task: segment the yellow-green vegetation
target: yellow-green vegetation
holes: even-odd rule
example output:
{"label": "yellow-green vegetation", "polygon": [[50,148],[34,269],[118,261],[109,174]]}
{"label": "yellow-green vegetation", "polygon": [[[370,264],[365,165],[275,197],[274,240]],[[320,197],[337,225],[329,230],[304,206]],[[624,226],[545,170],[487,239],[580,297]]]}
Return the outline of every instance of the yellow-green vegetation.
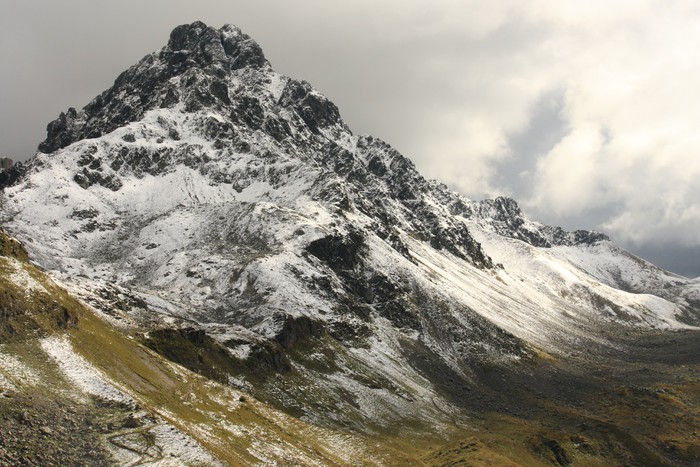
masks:
{"label": "yellow-green vegetation", "polygon": [[[41,348],[40,339],[76,325],[81,308],[80,304],[33,266],[28,263],[24,249],[8,241],[4,233],[0,233],[4,245],[0,263],[0,465],[76,465],[80,464],[103,465],[113,462],[103,442],[99,425],[119,423],[124,414],[118,408],[102,406],[78,393],[72,383],[65,379],[58,367]],[[9,251],[13,254],[4,256]]]}
{"label": "yellow-green vegetation", "polygon": [[65,329],[75,325],[78,320],[76,311],[79,307],[77,301],[71,297],[52,282],[46,279],[42,273],[28,263],[20,261],[12,257],[0,256],[0,342],[7,342],[15,340],[24,340],[28,334],[40,335],[60,329]]}
{"label": "yellow-green vegetation", "polygon": [[350,460],[341,458],[343,449],[358,450],[359,459],[380,458],[387,454],[379,452],[364,452],[364,443],[347,435],[318,429],[274,410],[246,396],[242,403],[240,393],[174,365],[123,335],[92,314],[84,314],[79,327],[70,331],[71,339],[83,355],[137,398],[144,407],[158,414],[198,440],[220,459],[234,465],[253,463],[261,460],[254,453],[273,455],[274,450],[267,448],[276,447],[304,463],[314,460],[330,464],[343,464]]}
{"label": "yellow-green vegetation", "polygon": [[[350,434],[315,427],[280,412],[245,395],[178,366],[138,343],[136,339],[117,330],[75,299],[29,263],[2,257],[0,261],[0,295],[11,298],[12,312],[6,318],[2,342],[22,359],[34,362],[39,380],[53,382],[44,386],[42,396],[58,407],[71,403],[63,396],[69,392],[69,386],[39,348],[38,339],[55,333],[66,334],[75,350],[137,401],[142,408],[166,420],[198,441],[219,459],[231,465],[245,465],[267,460],[301,465],[319,462],[330,465],[390,463],[405,464],[413,460],[402,453]],[[69,317],[68,321],[57,319],[58,313]],[[31,278],[30,291],[25,288],[27,278]],[[40,433],[36,433],[36,446],[42,439]],[[46,363],[38,367],[36,361],[43,358]],[[107,418],[108,414],[98,412],[98,416]],[[18,283],[13,279],[22,278]]]}
{"label": "yellow-green vegetation", "polygon": [[11,257],[24,262],[28,262],[28,255],[26,250],[22,244],[17,240],[11,237],[0,226],[0,256]]}
{"label": "yellow-green vegetation", "polygon": [[[522,466],[565,465],[605,466],[652,465],[657,466],[696,465],[700,457],[697,432],[698,424],[698,406],[686,406],[679,412],[663,414],[669,407],[665,402],[651,408],[637,406],[636,414],[617,412],[609,400],[600,400],[604,403],[590,412],[583,410],[576,414],[567,413],[570,409],[559,407],[559,419],[555,419],[557,412],[542,412],[539,420],[529,420],[495,413],[485,414],[476,423],[471,435],[433,449],[421,459],[427,465],[454,466]],[[636,425],[639,418],[647,418],[644,428]],[[610,410],[607,415],[602,415],[604,410]],[[676,422],[672,422],[674,417],[679,417]]]}
{"label": "yellow-green vegetation", "polygon": [[[651,370],[648,365],[627,364],[643,376],[624,384],[612,383],[607,387],[578,388],[578,394],[583,398],[575,403],[562,403],[552,399],[528,400],[528,415],[519,417],[495,413],[475,414],[472,430],[463,438],[432,449],[421,459],[428,465],[510,466],[573,465],[598,466],[656,466],[697,465],[700,461],[700,388],[698,364],[660,366]],[[675,380],[679,383],[654,383],[658,379]],[[620,380],[633,377],[625,374]]]}

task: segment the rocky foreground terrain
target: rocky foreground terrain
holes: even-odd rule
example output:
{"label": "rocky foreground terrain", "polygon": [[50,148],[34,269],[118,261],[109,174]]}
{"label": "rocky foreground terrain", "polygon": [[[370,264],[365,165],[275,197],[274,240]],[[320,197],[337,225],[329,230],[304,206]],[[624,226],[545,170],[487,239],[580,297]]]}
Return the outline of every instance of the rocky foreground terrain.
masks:
{"label": "rocky foreground terrain", "polygon": [[0,461],[11,464],[166,465],[256,464],[347,465],[691,465],[700,464],[700,282],[672,274],[626,252],[597,231],[569,231],[527,220],[511,198],[473,201],[419,175],[411,161],[377,138],[351,133],[334,104],[307,83],[276,74],[256,42],[233,25],[215,29],[198,22],[177,27],[164,48],[143,58],[81,110],[70,109],[49,125],[36,157],[0,173],[0,362]]}

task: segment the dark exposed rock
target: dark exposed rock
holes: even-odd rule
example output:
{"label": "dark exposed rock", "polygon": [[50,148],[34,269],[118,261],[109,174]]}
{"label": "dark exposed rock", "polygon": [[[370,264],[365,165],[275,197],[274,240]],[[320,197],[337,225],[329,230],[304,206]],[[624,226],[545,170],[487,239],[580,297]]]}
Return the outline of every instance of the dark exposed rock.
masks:
{"label": "dark exposed rock", "polygon": [[229,105],[231,104],[231,100],[229,96],[228,87],[224,81],[220,80],[213,80],[209,86],[210,93],[224,104]]}
{"label": "dark exposed rock", "polygon": [[411,261],[414,261],[412,257],[408,248],[397,234],[392,233],[384,239],[398,252],[403,256]]}
{"label": "dark exposed rock", "polygon": [[339,111],[337,106],[313,90],[309,83],[302,81],[289,80],[280,99],[280,104],[286,107],[292,107],[306,124],[311,132],[318,134],[319,130],[333,125],[342,124]]}
{"label": "dark exposed rock", "polygon": [[569,232],[559,227],[539,225],[535,228],[531,228],[526,225],[525,218],[516,201],[510,198],[502,197],[482,201],[476,205],[477,213],[473,208],[466,205],[456,196],[445,195],[442,200],[447,202],[450,207],[452,214],[461,215],[468,218],[475,216],[485,219],[493,226],[499,234],[524,241],[534,246],[546,248],[555,246],[592,245],[610,239],[604,234],[594,231],[578,230]]}
{"label": "dark exposed rock", "polygon": [[292,135],[292,131],[290,125],[286,120],[271,117],[265,119],[263,126],[265,132],[270,135],[274,138],[279,142]]}
{"label": "dark exposed rock", "polygon": [[683,323],[691,326],[695,326],[700,327],[700,300],[686,299],[687,304],[684,308],[682,312],[676,315],[676,319]]}
{"label": "dark exposed rock", "polygon": [[364,239],[360,233],[356,231],[351,231],[346,235],[342,235],[338,233],[327,236],[313,241],[306,247],[306,251],[325,262],[334,270],[342,270],[353,269],[360,261],[361,254],[365,247],[364,243]]}
{"label": "dark exposed rock", "polygon": [[[198,168],[204,162],[201,152],[201,146],[183,144],[175,148],[169,147],[144,147],[138,146],[122,147],[117,154],[112,155],[112,160],[109,165],[112,170],[119,173],[132,174],[139,178],[147,175],[162,175],[172,170],[176,164],[183,164],[189,167]],[[83,183],[88,187],[96,183],[103,185],[109,176],[102,176],[105,180],[101,183],[99,177],[94,177],[93,181],[87,180],[83,173],[76,182]],[[112,186],[108,183],[107,188],[113,189],[120,186],[121,180]],[[113,183],[120,179],[115,175],[111,175]],[[177,132],[173,131],[171,136],[179,138]]]}
{"label": "dark exposed rock", "polygon": [[122,424],[122,427],[125,428],[130,429],[137,428],[142,425],[142,422],[132,414],[129,414],[126,418]]}
{"label": "dark exposed rock", "polygon": [[170,108],[177,104],[180,99],[180,94],[176,88],[172,87],[168,87],[165,93],[159,106],[161,108]]}
{"label": "dark exposed rock", "polygon": [[26,165],[19,162],[12,165],[12,167],[8,169],[0,170],[0,191],[7,187],[12,186],[19,182],[27,169]]}
{"label": "dark exposed rock", "polygon": [[248,354],[244,361],[239,363],[241,371],[245,371],[253,375],[265,377],[272,373],[286,373],[292,371],[292,366],[286,351],[277,341],[273,340],[251,342],[246,340],[238,339],[230,339],[223,344],[230,349],[235,349],[239,346],[243,345],[249,348]]}
{"label": "dark exposed rock", "polygon": [[72,213],[68,216],[72,218],[85,219],[92,219],[98,216],[99,212],[96,210],[91,208],[89,209],[74,209]]}
{"label": "dark exposed rock", "polygon": [[438,218],[434,218],[430,215],[426,215],[420,221],[426,229],[428,233],[428,239],[432,247],[439,250],[443,248],[459,258],[472,261],[475,265],[486,268],[492,268],[493,264],[491,258],[486,255],[483,251],[480,244],[474,240],[466,227],[463,223],[455,222],[451,222],[450,228],[446,228]]}
{"label": "dark exposed rock", "polygon": [[592,245],[602,241],[609,241],[610,239],[608,236],[602,233],[594,231],[580,230],[576,230],[571,233],[573,237],[572,242],[578,245]]}
{"label": "dark exposed rock", "polygon": [[350,323],[343,321],[336,321],[331,323],[328,329],[328,334],[338,341],[352,343],[355,345],[361,345],[358,343],[372,334],[371,328],[365,324],[355,323],[350,324]]}
{"label": "dark exposed rock", "polygon": [[57,303],[53,303],[48,309],[53,315],[57,317],[57,324],[59,328],[64,329],[72,328],[77,326],[79,321],[78,317],[74,314],[66,307]]}
{"label": "dark exposed rock", "polygon": [[567,466],[572,464],[572,463],[567,453],[561,445],[555,440],[548,440],[546,443],[547,447],[552,451],[558,464],[562,466]]}
{"label": "dark exposed rock", "polygon": [[422,328],[419,314],[410,305],[407,300],[409,295],[408,291],[402,290],[398,284],[394,282],[384,275],[378,272],[373,275],[368,281],[368,284],[371,295],[371,302],[379,314],[393,323],[396,327],[416,330],[420,331]]}
{"label": "dark exposed rock", "polygon": [[93,185],[98,184],[113,191],[118,191],[123,185],[120,179],[114,175],[103,175],[100,170],[91,170],[87,168],[83,168],[82,172],[75,173],[73,180],[84,189],[86,189]]}
{"label": "dark exposed rock", "polygon": [[205,331],[201,329],[191,328],[185,328],[180,330],[181,335],[191,342],[196,346],[202,346],[205,342],[207,337]]}
{"label": "dark exposed rock", "polygon": [[368,170],[372,173],[380,177],[386,174],[387,168],[380,157],[377,155],[370,159],[367,165]]}
{"label": "dark exposed rock", "polygon": [[401,223],[392,209],[394,202],[400,203],[400,210],[411,222],[411,229],[414,236],[428,242],[436,249],[445,249],[457,257],[465,259],[482,268],[494,268],[492,260],[483,251],[480,244],[472,237],[464,223],[456,220],[445,211],[437,207],[430,197],[436,194],[430,183],[417,172],[413,163],[386,143],[370,136],[361,136],[357,143],[357,156],[365,162],[365,166],[355,166],[348,174],[348,178],[353,184],[356,190],[365,196],[353,200],[357,209],[382,223],[382,227],[377,232],[408,259],[413,260],[398,236],[389,234],[395,225]]}
{"label": "dark exposed rock", "polygon": [[264,120],[264,112],[262,107],[256,98],[249,96],[244,96],[238,100],[235,108],[231,114],[231,119],[235,122],[240,122],[255,130],[259,129],[262,127]]}
{"label": "dark exposed rock", "polygon": [[292,369],[292,365],[287,355],[279,345],[275,345],[271,344],[256,344],[251,347],[250,355],[247,360],[250,370],[254,373],[264,375],[271,372],[278,373],[289,373]]}
{"label": "dark exposed rock", "polygon": [[234,371],[237,362],[229,354],[224,347],[220,345],[209,336],[201,329],[188,327],[179,329],[165,328],[151,331],[143,337],[144,344],[148,347],[174,362],[202,375],[222,381],[226,380],[228,374],[227,370]]}
{"label": "dark exposed rock", "polygon": [[311,338],[320,338],[325,334],[325,330],[322,324],[316,320],[310,318],[306,316],[300,316],[296,317],[286,314],[277,316],[277,321],[282,321],[282,329],[275,335],[275,339],[284,349],[289,349],[299,342]]}
{"label": "dark exposed rock", "polygon": [[146,302],[136,294],[131,293],[127,290],[108,286],[103,288],[96,290],[97,295],[108,304],[107,310],[120,310],[124,312],[128,312],[135,308],[141,310],[148,311],[149,308]]}
{"label": "dark exposed rock", "polygon": [[[145,345],[169,359],[195,372],[227,384],[229,375],[238,374],[244,372],[265,376],[271,373],[285,373],[291,371],[292,367],[284,348],[275,341],[253,342],[234,340],[227,341],[224,346],[213,339],[202,329],[191,327],[177,329],[173,328],[164,328],[150,332],[142,338]],[[242,344],[249,346],[248,357],[242,361],[230,354],[226,347],[233,348]],[[303,332],[296,328],[293,333],[289,333],[288,337],[290,347]]]}

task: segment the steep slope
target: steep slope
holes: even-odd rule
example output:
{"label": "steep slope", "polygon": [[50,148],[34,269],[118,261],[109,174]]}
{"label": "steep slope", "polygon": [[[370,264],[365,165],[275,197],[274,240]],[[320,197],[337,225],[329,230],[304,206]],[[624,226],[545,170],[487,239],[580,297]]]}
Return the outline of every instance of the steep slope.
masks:
{"label": "steep slope", "polygon": [[113,328],[29,263],[22,245],[0,229],[0,395],[0,463],[10,465],[60,465],[71,464],[110,465],[230,465],[291,462],[300,465],[341,464],[369,459],[376,464],[407,458],[386,444],[378,451],[369,441],[343,433],[319,429],[287,416],[232,389],[203,378],[169,362]]}
{"label": "steep slope", "polygon": [[621,351],[623,336],[652,329],[689,330],[698,322],[698,282],[671,275],[617,248],[604,235],[585,231],[569,232],[527,221],[512,200],[470,201],[419,175],[412,163],[381,140],[351,134],[336,106],[306,83],[274,73],[256,42],[231,25],[217,30],[197,22],[175,28],[166,47],[149,55],[118,77],[113,86],[80,111],[72,109],[50,124],[40,152],[2,192],[2,221],[49,274],[102,313],[103,318],[165,356],[208,377],[249,392],[306,421],[368,435],[415,436],[426,433],[447,437],[469,423],[470,411],[511,410],[519,390],[502,386],[500,375],[506,374],[527,386],[556,370],[547,362],[575,354],[603,355]]}

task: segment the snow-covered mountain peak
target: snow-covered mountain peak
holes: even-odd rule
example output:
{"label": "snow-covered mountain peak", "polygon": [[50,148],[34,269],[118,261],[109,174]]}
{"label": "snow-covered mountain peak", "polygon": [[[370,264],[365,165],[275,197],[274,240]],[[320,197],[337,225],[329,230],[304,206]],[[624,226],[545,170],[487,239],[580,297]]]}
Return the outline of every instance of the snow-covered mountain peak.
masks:
{"label": "snow-covered mountain peak", "polygon": [[[40,152],[2,192],[0,216],[9,232],[24,242],[35,261],[110,318],[139,331],[192,326],[218,342],[241,364],[285,372],[295,368],[304,380],[344,410],[314,412],[310,417],[361,417],[399,419],[420,410],[434,415],[436,399],[463,396],[455,381],[470,381],[478,364],[532,358],[535,346],[557,354],[583,343],[613,347],[615,332],[632,328],[683,328],[697,323],[698,284],[668,274],[615,247],[604,235],[585,231],[568,232],[526,219],[515,201],[507,198],[475,202],[421,176],[412,162],[379,138],[353,135],[334,104],[309,84],[274,72],[257,44],[233,25],[214,30],[199,22],[175,28],[167,45],[122,73],[111,87],[79,111],[70,109],[50,124]],[[353,387],[360,396],[350,407],[343,398],[341,387]],[[378,395],[371,391],[377,379],[393,389]],[[309,344],[322,350],[308,355],[293,349]],[[286,400],[272,382],[268,394]],[[381,405],[361,398],[371,392]]]}

